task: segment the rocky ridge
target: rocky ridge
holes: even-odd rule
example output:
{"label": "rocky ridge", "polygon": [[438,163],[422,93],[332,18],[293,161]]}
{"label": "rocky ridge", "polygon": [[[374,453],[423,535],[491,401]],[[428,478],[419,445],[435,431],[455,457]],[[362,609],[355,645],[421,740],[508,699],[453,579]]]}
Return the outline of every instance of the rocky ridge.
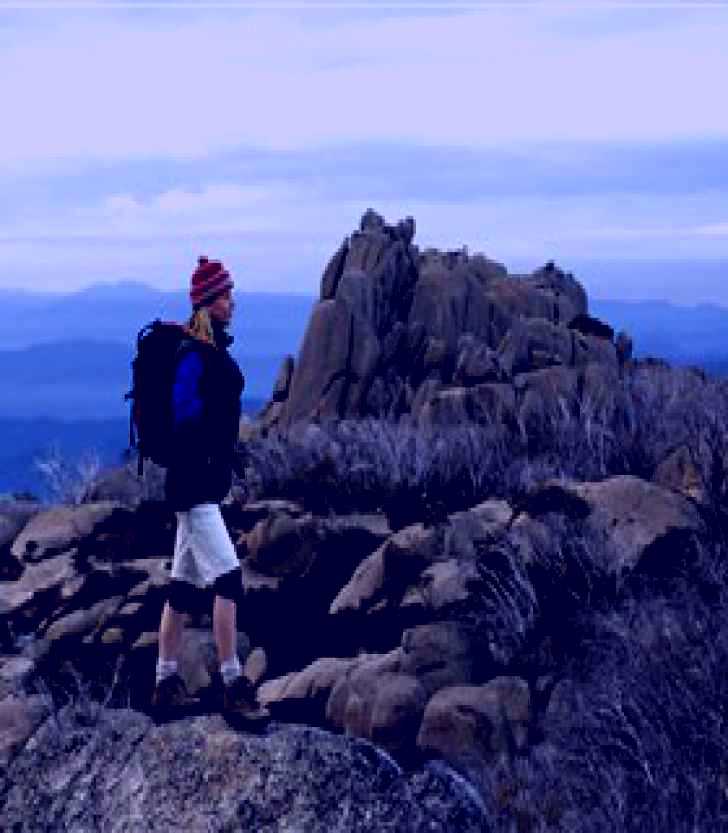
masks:
{"label": "rocky ridge", "polygon": [[286,356],[261,423],[266,429],[286,430],[298,422],[370,417],[405,418],[425,427],[499,419],[519,425],[526,432],[529,415],[549,398],[578,399],[608,389],[631,354],[630,338],[621,332],[615,340],[611,327],[588,316],[587,296],[579,281],[550,262],[530,275],[510,275],[503,265],[481,254],[459,251],[420,250],[413,242],[416,227],[412,217],[391,225],[371,209],[362,217],[359,229],[346,238],[323,272],[319,300],[312,313],[298,357]]}
{"label": "rocky ridge", "polygon": [[[413,221],[390,226],[370,211],[324,272],[321,294],[297,361],[286,360],[271,401],[255,427],[241,425],[241,435],[269,445],[279,464],[281,434],[320,443],[323,424],[342,418],[391,416],[441,443],[449,426],[480,425],[523,441],[528,466],[531,443],[550,417],[589,437],[588,453],[599,455],[602,477],[538,476],[453,511],[444,500],[434,514],[423,506],[401,514],[376,510],[319,511],[315,495],[255,497],[239,482],[221,507],[244,573],[238,650],[244,661],[258,645],[268,654],[268,670],[256,693],[273,715],[272,727],[260,737],[231,730],[217,715],[209,595],[202,594],[188,624],[180,671],[209,714],[157,727],[143,713],[151,691],[159,617],[174,540],[174,516],[159,498],[160,474],[150,467],[143,483],[136,480],[134,464],[102,473],[79,505],[44,506],[31,501],[0,501],[0,813],[20,830],[42,829],[60,820],[66,830],[147,829],[234,830],[496,830],[499,812],[512,813],[519,830],[557,829],[570,810],[558,794],[536,809],[524,807],[518,766],[549,756],[563,735],[571,736],[584,681],[579,665],[593,639],[591,616],[609,616],[627,602],[696,568],[723,532],[717,499],[726,489],[725,443],[718,418],[699,425],[679,417],[683,435],[673,431],[648,461],[644,451],[656,432],[650,424],[630,428],[639,441],[619,471],[605,469],[603,449],[611,425],[648,406],[663,419],[680,396],[696,406],[708,382],[698,374],[686,373],[679,383],[665,365],[631,363],[628,339],[588,316],[587,294],[574,278],[549,265],[530,276],[512,276],[484,256],[416,250]],[[666,617],[640,627],[637,642],[645,655],[663,661],[690,649],[690,635]],[[323,489],[327,463],[314,470]]]}
{"label": "rocky ridge", "polygon": [[[524,506],[492,499],[432,526],[417,523],[392,532],[383,516],[314,517],[297,505],[276,501],[225,505],[224,516],[240,555],[245,581],[239,650],[243,660],[253,644],[264,645],[270,659],[270,674],[258,689],[258,699],[272,711],[275,735],[286,724],[306,724],[373,743],[417,773],[426,760],[441,760],[476,781],[481,769],[544,742],[558,717],[558,684],[563,684],[562,659],[575,649],[567,623],[597,595],[608,600],[631,576],[668,574],[691,555],[708,533],[700,513],[688,497],[627,475],[592,483],[549,482],[533,490]],[[17,561],[18,578],[2,586],[0,674],[0,754],[9,765],[5,812],[21,813],[25,800],[18,784],[51,727],[47,697],[20,695],[44,679],[73,689],[72,663],[91,696],[144,709],[152,684],[157,628],[174,526],[162,506],[131,509],[113,501],[52,509],[37,508],[4,552]],[[200,598],[200,610],[189,623],[180,667],[190,688],[213,706],[212,677],[216,657],[210,633],[209,602]],[[585,565],[563,551],[581,541],[590,561]],[[247,740],[224,740],[218,724],[208,744],[245,745]],[[135,759],[118,750],[130,772],[139,770]],[[107,718],[136,725],[141,717]],[[157,729],[149,744],[167,743]],[[256,775],[246,768],[240,790]],[[156,546],[144,530],[158,529]],[[351,754],[345,743],[335,755]]]}

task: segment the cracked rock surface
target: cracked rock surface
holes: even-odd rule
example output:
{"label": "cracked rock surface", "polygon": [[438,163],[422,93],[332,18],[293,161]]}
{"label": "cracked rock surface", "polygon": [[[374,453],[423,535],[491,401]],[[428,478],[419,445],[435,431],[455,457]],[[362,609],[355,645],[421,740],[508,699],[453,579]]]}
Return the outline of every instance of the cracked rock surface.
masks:
{"label": "cracked rock surface", "polygon": [[482,807],[468,785],[442,765],[430,765],[411,774],[404,774],[390,758],[366,742],[333,735],[311,727],[274,725],[262,737],[234,730],[218,715],[193,717],[157,726],[146,715],[130,710],[68,707],[46,720],[26,746],[0,774],[0,814],[3,830],[24,831],[63,830],[72,833],[139,831],[302,831],[486,831]]}

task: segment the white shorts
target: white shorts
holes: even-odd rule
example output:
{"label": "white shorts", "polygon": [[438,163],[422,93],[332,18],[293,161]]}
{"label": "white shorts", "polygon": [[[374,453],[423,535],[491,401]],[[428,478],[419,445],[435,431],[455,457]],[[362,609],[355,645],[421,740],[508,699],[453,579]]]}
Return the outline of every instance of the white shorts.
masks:
{"label": "white shorts", "polygon": [[177,528],[171,577],[201,587],[212,584],[218,577],[238,567],[239,561],[235,548],[223,520],[218,503],[204,503],[193,506],[189,510],[176,512],[177,520]]}

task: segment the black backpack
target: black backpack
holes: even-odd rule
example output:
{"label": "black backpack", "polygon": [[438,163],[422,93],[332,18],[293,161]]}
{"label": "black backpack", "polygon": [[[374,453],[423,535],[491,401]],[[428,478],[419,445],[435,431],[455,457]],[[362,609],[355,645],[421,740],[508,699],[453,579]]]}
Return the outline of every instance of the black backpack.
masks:
{"label": "black backpack", "polygon": [[143,474],[143,459],[147,458],[164,467],[169,465],[171,458],[170,440],[172,432],[172,389],[174,381],[175,362],[183,343],[189,336],[183,325],[173,322],[164,322],[157,318],[142,328],[137,335],[137,353],[131,364],[132,370],[132,388],[124,396],[125,401],[130,400],[129,447],[138,451],[138,476]]}

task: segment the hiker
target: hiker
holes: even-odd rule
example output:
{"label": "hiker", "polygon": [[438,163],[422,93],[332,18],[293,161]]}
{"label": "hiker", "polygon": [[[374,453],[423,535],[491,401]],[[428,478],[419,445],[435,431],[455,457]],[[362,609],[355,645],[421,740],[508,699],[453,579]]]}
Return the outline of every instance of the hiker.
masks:
{"label": "hiker", "polygon": [[242,590],[240,563],[218,506],[231,488],[234,450],[238,435],[244,379],[236,362],[227,351],[234,338],[227,333],[235,305],[232,297],[233,281],[221,262],[201,257],[191,279],[190,296],[193,309],[176,359],[172,395],[172,452],[165,479],[165,496],[178,521],[170,582],[159,629],[159,651],[152,705],[158,708],[182,706],[193,703],[178,672],[177,661],[186,612],[190,611],[196,588],[211,586],[214,592],[213,628],[224,689],[223,709],[244,713],[257,709],[252,684],[243,673],[237,653],[236,602]]}

